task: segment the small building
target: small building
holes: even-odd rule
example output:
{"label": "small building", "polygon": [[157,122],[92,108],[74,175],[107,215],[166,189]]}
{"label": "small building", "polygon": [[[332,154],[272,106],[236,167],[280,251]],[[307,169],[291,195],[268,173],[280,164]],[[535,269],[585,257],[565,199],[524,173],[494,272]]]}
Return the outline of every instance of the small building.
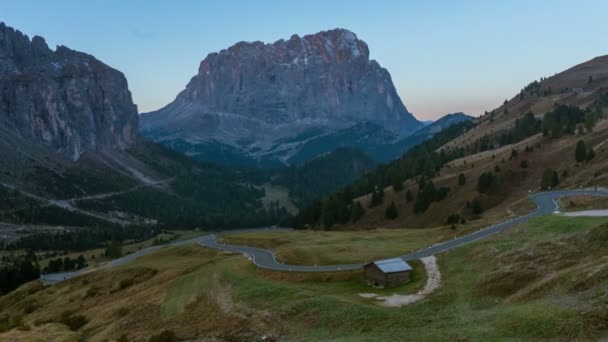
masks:
{"label": "small building", "polygon": [[393,259],[388,259],[376,261],[364,265],[364,278],[368,285],[382,288],[391,287],[403,284],[409,281],[412,269],[410,265],[401,258],[391,258]]}

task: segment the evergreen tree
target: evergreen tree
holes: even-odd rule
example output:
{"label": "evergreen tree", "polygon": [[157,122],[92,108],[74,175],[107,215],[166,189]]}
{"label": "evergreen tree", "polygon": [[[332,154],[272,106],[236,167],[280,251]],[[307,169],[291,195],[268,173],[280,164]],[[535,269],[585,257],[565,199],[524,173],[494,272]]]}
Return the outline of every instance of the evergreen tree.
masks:
{"label": "evergreen tree", "polygon": [[88,265],[84,256],[82,254],[80,255],[79,255],[76,261],[76,267],[77,269],[81,269],[87,267]]}
{"label": "evergreen tree", "polygon": [[583,140],[579,140],[576,145],[575,152],[575,160],[580,163],[581,162],[585,161],[587,158],[587,149],[585,144]]}
{"label": "evergreen tree", "polygon": [[492,186],[494,182],[494,177],[492,173],[493,172],[485,172],[480,175],[478,179],[477,190],[481,193],[488,193],[491,189]]}
{"label": "evergreen tree", "polygon": [[398,216],[398,211],[396,206],[393,201],[391,204],[386,208],[385,215],[386,218],[392,220],[396,219]]}
{"label": "evergreen tree", "polygon": [[359,202],[355,202],[352,207],[352,212],[351,217],[353,222],[357,222],[365,213],[365,211]]}
{"label": "evergreen tree", "polygon": [[406,192],[406,202],[412,202],[414,198],[412,192],[408,189]]}
{"label": "evergreen tree", "polygon": [[483,212],[483,208],[480,200],[478,199],[474,199],[471,205],[473,214],[477,215],[482,213]]}
{"label": "evergreen tree", "polygon": [[466,183],[466,178],[464,174],[462,173],[460,173],[458,179],[458,184],[462,186],[463,185]]}
{"label": "evergreen tree", "polygon": [[384,190],[382,188],[378,188],[372,192],[372,194],[369,207],[372,208],[377,206],[380,205],[383,201],[384,194]]}
{"label": "evergreen tree", "polygon": [[544,190],[550,189],[550,188],[554,187],[559,184],[559,180],[557,172],[552,169],[548,168],[544,171],[541,182],[541,188]]}
{"label": "evergreen tree", "polygon": [[393,181],[393,185],[392,185],[395,192],[399,192],[403,190],[403,184],[401,180],[397,179]]}
{"label": "evergreen tree", "polygon": [[106,248],[105,252],[105,256],[109,258],[118,258],[122,256],[122,247],[119,243],[115,242],[113,242]]}

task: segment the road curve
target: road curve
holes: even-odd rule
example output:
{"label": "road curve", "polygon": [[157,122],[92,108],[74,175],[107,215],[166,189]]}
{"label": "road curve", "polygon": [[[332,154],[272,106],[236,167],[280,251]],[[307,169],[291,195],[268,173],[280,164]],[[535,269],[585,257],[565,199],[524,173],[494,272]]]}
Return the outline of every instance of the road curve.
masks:
{"label": "road curve", "polygon": [[144,256],[154,252],[164,247],[171,246],[179,246],[199,242],[200,236],[195,238],[173,242],[163,245],[157,245],[148,247],[135,252],[113,260],[99,267],[92,269],[86,269],[68,272],[52,273],[41,275],[39,279],[43,284],[48,285],[53,284],[76,277],[77,276],[88,272],[112,268],[126,264],[142,256]]}
{"label": "road curve", "polygon": [[[233,230],[171,243],[166,245],[149,247],[110,262],[96,269],[108,269],[128,263],[137,258],[151,253],[165,246],[177,246],[196,242],[204,247],[242,254],[249,258],[257,267],[280,271],[321,272],[346,271],[360,269],[364,264],[320,265],[291,265],[280,263],[273,252],[267,249],[238,245],[231,245],[219,243],[216,238],[224,234],[242,232],[271,231],[289,231],[289,228],[256,228],[258,229]],[[415,252],[399,256],[406,261],[419,259],[457,248],[471,242],[497,234],[515,225],[520,224],[534,218],[555,212],[559,207],[556,200],[561,197],[580,195],[601,196],[608,196],[608,189],[602,188],[592,189],[561,190],[541,192],[530,195],[529,198],[537,205],[536,209],[528,214],[484,228],[475,232],[419,250]],[[81,270],[81,271],[47,274],[41,276],[40,280],[45,284],[52,284],[69,279],[92,270]]]}
{"label": "road curve", "polygon": [[[595,189],[562,190],[541,192],[530,195],[529,198],[536,203],[537,208],[528,214],[490,226],[464,236],[447,241],[407,254],[398,256],[406,261],[415,260],[430,256],[456,248],[477,240],[499,233],[515,225],[520,224],[533,218],[552,213],[559,209],[557,198],[577,195],[608,196],[608,189],[599,188]],[[216,237],[222,233],[205,236],[199,240],[199,244],[206,247],[245,254],[257,267],[281,271],[319,272],[352,270],[361,268],[364,264],[351,264],[315,266],[289,265],[278,262],[273,252],[266,249],[245,246],[224,244],[217,242]],[[262,229],[247,230],[252,232],[269,229]],[[277,230],[288,230],[283,228],[273,228]],[[228,231],[227,233],[234,233],[234,231]]]}

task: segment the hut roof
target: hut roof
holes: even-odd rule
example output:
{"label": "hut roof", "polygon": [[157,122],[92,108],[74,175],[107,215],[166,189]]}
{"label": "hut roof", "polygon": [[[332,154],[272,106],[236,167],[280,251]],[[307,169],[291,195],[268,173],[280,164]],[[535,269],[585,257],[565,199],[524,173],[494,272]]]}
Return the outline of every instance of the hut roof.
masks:
{"label": "hut roof", "polygon": [[411,266],[401,258],[394,258],[390,259],[380,260],[372,262],[383,272],[386,273],[391,273],[408,271],[413,270]]}

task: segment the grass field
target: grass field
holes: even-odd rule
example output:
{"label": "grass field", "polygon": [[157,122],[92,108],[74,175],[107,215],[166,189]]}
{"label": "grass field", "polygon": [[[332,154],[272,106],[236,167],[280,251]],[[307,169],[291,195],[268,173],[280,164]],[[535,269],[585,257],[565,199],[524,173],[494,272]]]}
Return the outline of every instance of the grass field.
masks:
{"label": "grass field", "polygon": [[[589,218],[544,217],[495,236],[437,256],[442,276],[442,287],[427,299],[402,308],[384,308],[358,296],[359,292],[379,292],[364,285],[359,272],[312,274],[259,270],[242,256],[209,250],[195,245],[166,248],[115,270],[96,272],[44,289],[38,285],[28,285],[8,296],[0,297],[0,319],[22,327],[0,335],[0,339],[18,336],[26,340],[43,329],[53,329],[55,336],[60,325],[54,323],[64,310],[72,310],[88,318],[88,324],[76,331],[80,338],[96,341],[119,338],[124,333],[129,340],[144,340],[164,330],[174,331],[180,339],[257,340],[265,336],[281,340],[325,341],[427,340],[432,341],[477,340],[595,340],[608,332],[608,302],[605,295],[608,291],[608,218]],[[326,255],[353,236],[341,238],[334,231],[325,245],[319,242],[328,236],[309,237],[309,243],[317,246],[316,252]],[[413,282],[400,288],[384,290],[384,294],[417,292],[426,279],[417,262]],[[384,231],[368,231],[369,239],[377,234],[390,240]],[[66,337],[74,333],[64,326]],[[385,244],[369,245],[384,249]],[[287,239],[282,245],[295,243]]]}
{"label": "grass field", "polygon": [[323,265],[366,262],[374,260],[402,255],[455,237],[460,236],[484,226],[486,221],[478,220],[463,226],[459,225],[456,229],[452,229],[448,226],[424,229],[384,229],[345,231],[331,231],[297,230],[286,232],[264,232],[229,234],[222,236],[222,241],[226,243],[252,246],[271,249],[275,251],[278,260],[285,263],[298,265]]}

